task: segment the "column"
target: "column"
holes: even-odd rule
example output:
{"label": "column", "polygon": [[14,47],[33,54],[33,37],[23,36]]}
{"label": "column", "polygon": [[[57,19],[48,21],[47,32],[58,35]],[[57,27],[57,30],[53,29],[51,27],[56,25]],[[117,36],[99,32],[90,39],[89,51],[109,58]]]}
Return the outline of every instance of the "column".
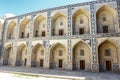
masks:
{"label": "column", "polygon": [[118,16],[119,24],[119,29],[120,27],[120,1],[118,0],[117,1],[117,5],[118,9],[117,7],[118,12]]}
{"label": "column", "polygon": [[45,46],[46,51],[45,49],[45,55],[44,68],[49,69],[50,65],[50,47],[48,46],[50,46],[49,42],[51,34],[51,27],[50,29],[51,25],[51,12],[50,10],[47,14],[47,30],[46,35],[45,44],[46,48]]}
{"label": "column", "polygon": [[18,43],[14,42],[13,45],[13,51],[12,49],[13,52],[13,56],[12,54],[13,59],[11,61],[11,66],[15,66],[16,65],[16,61],[17,51],[17,45],[16,44]]}
{"label": "column", "polygon": [[30,24],[29,30],[30,30],[29,36],[29,40],[26,41],[27,49],[27,62],[26,66],[29,67],[31,67],[31,61],[32,49],[32,44],[33,32],[34,20],[33,22],[34,18],[34,15],[31,15]]}
{"label": "column", "polygon": [[91,62],[92,66],[92,71],[94,72],[98,72],[99,70],[98,56],[98,52],[97,48],[98,50],[97,46],[97,42],[96,37],[97,39],[96,35],[97,33],[96,26],[97,28],[96,24],[96,20],[94,19],[96,19],[96,15],[94,6],[94,2],[91,2],[90,5],[90,13],[91,13],[90,17],[91,21],[90,19],[91,23],[91,29],[92,39],[92,43],[91,41],[92,45],[91,43],[92,47],[92,62],[91,60],[92,64]]}
{"label": "column", "polygon": [[[119,30],[120,28],[120,0],[117,0],[117,6],[118,14],[119,26]],[[118,63],[119,69],[120,71],[120,56],[118,54],[119,61],[119,65]],[[120,50],[119,49],[119,51],[120,51]]]}
{"label": "column", "polygon": [[70,5],[68,8],[68,30],[67,43],[67,68],[68,70],[72,70],[73,69],[72,56],[71,42],[71,36],[72,34],[71,29],[72,23],[71,25],[72,21],[72,18],[71,15],[72,17],[71,12],[72,9]]}
{"label": "column", "polygon": [[32,42],[28,41],[27,44],[27,60],[26,67],[31,67],[31,60],[32,48]]}
{"label": "column", "polygon": [[19,38],[19,34],[20,26],[20,18],[18,18],[17,23],[15,36],[15,37],[16,42]]}
{"label": "column", "polygon": [[5,39],[6,29],[7,21],[5,20],[3,25],[2,34],[2,40],[1,45],[1,49],[0,53],[1,51],[0,56],[0,65],[3,65],[3,57],[4,49],[4,45],[6,38]]}

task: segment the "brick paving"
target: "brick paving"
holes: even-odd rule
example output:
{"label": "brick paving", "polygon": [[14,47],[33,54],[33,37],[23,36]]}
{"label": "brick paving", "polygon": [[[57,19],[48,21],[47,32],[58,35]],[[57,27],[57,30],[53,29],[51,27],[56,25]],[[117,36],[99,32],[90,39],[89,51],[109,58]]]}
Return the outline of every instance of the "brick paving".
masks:
{"label": "brick paving", "polygon": [[67,76],[82,77],[86,77],[87,80],[120,80],[120,73],[112,72],[101,72],[97,73],[86,71],[76,70],[72,71],[66,70],[59,70],[53,69],[55,70],[51,69],[47,70],[47,69],[33,68],[19,67],[14,67],[4,66],[0,66],[0,70],[6,71],[21,72],[30,73],[41,74],[56,75],[63,76]]}

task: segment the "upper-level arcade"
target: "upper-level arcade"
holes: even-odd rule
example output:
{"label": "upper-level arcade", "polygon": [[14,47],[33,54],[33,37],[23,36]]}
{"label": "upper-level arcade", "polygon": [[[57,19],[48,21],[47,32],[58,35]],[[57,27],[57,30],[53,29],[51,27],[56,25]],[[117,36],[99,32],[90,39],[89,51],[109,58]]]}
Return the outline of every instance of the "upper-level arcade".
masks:
{"label": "upper-level arcade", "polygon": [[29,19],[24,19],[20,24],[19,35],[19,39],[25,38],[29,38],[30,31],[29,27],[30,27],[29,21],[30,23]]}
{"label": "upper-level arcade", "polygon": [[76,11],[72,16],[72,31],[73,35],[77,35],[88,34],[90,33],[89,22],[90,21],[89,18],[89,13],[83,9],[80,9]]}
{"label": "upper-level arcade", "polygon": [[46,35],[46,18],[44,16],[38,15],[40,16],[37,16],[34,22],[33,36],[36,37],[45,37]]}
{"label": "upper-level arcade", "polygon": [[103,6],[99,9],[98,10],[96,13],[96,21],[97,25],[96,23],[97,29],[97,33],[115,33],[119,32],[119,28],[118,19],[117,10],[116,10],[109,6],[105,5],[106,6]]}
{"label": "upper-level arcade", "polygon": [[13,22],[10,22],[7,29],[7,33],[6,38],[9,39],[15,39],[16,27],[16,22],[12,21]]}
{"label": "upper-level arcade", "polygon": [[51,36],[60,36],[68,34],[67,33],[67,19],[66,15],[60,12],[57,13],[52,17],[51,22]]}
{"label": "upper-level arcade", "polygon": [[[71,13],[68,13],[68,7],[65,7],[65,9],[61,8],[53,8],[49,10],[51,10],[49,16],[47,15],[49,11],[46,11],[48,10],[42,12],[42,11],[38,13],[36,11],[35,15],[33,11],[33,13],[28,15],[22,16],[19,19],[21,19],[16,21],[16,22],[11,21],[13,20],[6,21],[12,23],[7,23],[7,28],[5,29],[8,29],[6,33],[5,37],[7,37],[7,39],[14,39],[15,37],[15,33],[16,31],[16,35],[19,36],[18,39],[27,38],[29,38],[31,32],[33,37],[32,38],[40,37],[44,37],[45,40],[46,34],[47,33],[49,33],[50,38],[53,39],[53,35],[55,37],[63,36],[68,34],[68,23],[70,20],[71,24],[71,32],[73,37],[75,35],[80,36],[82,35],[84,38],[84,34],[85,36],[88,34],[92,34],[91,31],[95,30],[97,31],[96,35],[105,35],[113,33],[119,33],[119,26],[118,15],[117,6],[110,5],[111,3],[97,5],[100,3],[98,3],[94,5],[96,7],[93,12],[91,10],[90,7],[91,5],[87,4],[89,5],[84,6],[84,5],[71,8]],[[93,29],[92,26],[94,26],[91,24],[96,24],[96,29]],[[51,24],[50,25],[49,27],[47,23]],[[94,17],[94,22],[90,20],[93,20]],[[49,29],[49,32],[47,32],[48,30],[46,29]],[[71,17],[71,18],[69,17],[70,15]],[[47,18],[51,17],[50,18],[50,19]],[[17,22],[17,21],[21,21],[19,22]],[[19,29],[18,30],[18,31],[15,30]],[[101,34],[98,33],[103,33]],[[29,20],[28,18],[29,16]],[[17,17],[16,18],[18,19]],[[19,28],[16,28],[17,27]],[[91,29],[92,27],[92,30]]]}

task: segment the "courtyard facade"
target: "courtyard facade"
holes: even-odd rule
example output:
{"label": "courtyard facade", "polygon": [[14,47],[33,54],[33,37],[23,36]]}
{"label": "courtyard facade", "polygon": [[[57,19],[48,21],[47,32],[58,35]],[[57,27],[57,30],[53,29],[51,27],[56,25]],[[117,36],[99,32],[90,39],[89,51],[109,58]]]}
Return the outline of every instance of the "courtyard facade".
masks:
{"label": "courtyard facade", "polygon": [[98,72],[101,71],[120,71],[120,1],[118,0],[97,0],[99,1],[94,1],[63,6],[43,10],[29,13],[14,17],[8,18],[3,22],[5,23],[0,23],[1,28],[2,26],[2,30],[1,37],[2,35],[1,48],[1,53],[0,60],[1,66],[14,66],[35,67],[47,69],[53,69],[74,70],[82,70]]}

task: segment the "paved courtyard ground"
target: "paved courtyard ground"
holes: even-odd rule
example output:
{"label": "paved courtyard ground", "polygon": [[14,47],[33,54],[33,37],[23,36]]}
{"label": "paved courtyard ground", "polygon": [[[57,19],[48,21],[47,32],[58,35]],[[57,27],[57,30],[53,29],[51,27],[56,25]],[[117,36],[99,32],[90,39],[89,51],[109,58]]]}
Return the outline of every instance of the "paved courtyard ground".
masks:
{"label": "paved courtyard ground", "polygon": [[41,77],[29,76],[25,76],[17,74],[6,73],[0,72],[0,80],[9,80],[7,79],[12,80],[70,80],[68,79],[63,79],[53,78]]}
{"label": "paved courtyard ground", "polygon": [[[79,77],[84,77],[88,80],[120,80],[120,73],[110,72],[101,72],[97,73],[85,71],[76,70],[76,71],[61,70],[57,70],[53,69],[55,70],[49,69],[50,70],[36,68],[32,68],[18,67],[12,67],[4,66],[0,66],[0,71],[6,71],[10,72],[8,71],[12,72],[10,71],[15,72],[22,72],[29,73],[38,74],[53,75],[58,76],[56,75],[60,76],[64,76]],[[50,79],[53,80],[60,80],[58,79]],[[51,80],[49,79],[45,78],[47,79],[43,79],[46,80]],[[25,79],[28,80],[33,80],[31,79]],[[42,80],[40,78],[38,80]],[[16,80],[20,80],[22,79],[18,79]],[[10,79],[13,80],[15,79]],[[1,75],[0,77],[1,79]],[[23,78],[22,80],[24,80]],[[36,80],[38,79],[34,79]],[[65,80],[67,80],[66,78]]]}

